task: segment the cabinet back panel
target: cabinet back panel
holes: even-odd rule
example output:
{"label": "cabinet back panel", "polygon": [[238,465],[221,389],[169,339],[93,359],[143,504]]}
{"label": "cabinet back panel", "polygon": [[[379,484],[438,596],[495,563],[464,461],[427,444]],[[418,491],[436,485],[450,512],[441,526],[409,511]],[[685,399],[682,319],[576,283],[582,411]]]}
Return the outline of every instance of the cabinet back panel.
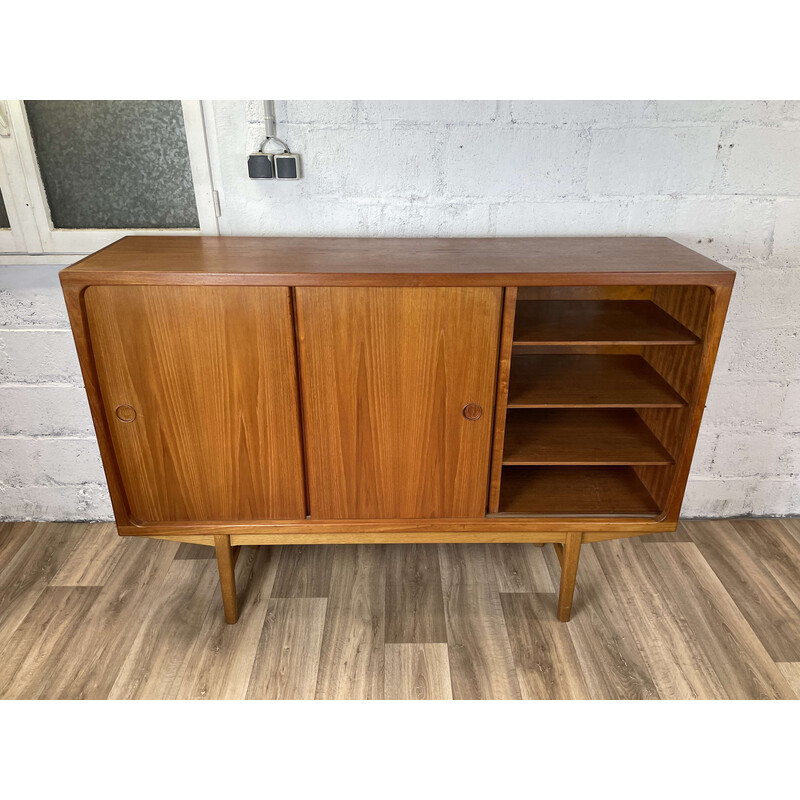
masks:
{"label": "cabinet back panel", "polygon": [[[486,506],[502,294],[499,288],[298,287],[295,291],[308,476],[309,505],[312,519],[483,517]],[[466,419],[462,409],[471,402],[483,408],[479,419]]]}
{"label": "cabinet back panel", "polygon": [[141,286],[91,286],[84,295],[104,408],[131,513],[138,522],[281,519],[296,519],[305,517],[305,494],[297,397],[296,363],[289,289],[285,287]]}

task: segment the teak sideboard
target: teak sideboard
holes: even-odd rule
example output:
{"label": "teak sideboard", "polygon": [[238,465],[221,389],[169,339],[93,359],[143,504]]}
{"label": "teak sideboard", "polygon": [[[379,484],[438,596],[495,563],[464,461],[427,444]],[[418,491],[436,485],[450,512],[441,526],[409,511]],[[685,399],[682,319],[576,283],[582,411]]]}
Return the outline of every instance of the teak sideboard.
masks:
{"label": "teak sideboard", "polygon": [[675,530],[735,273],[666,238],[555,238],[409,239],[126,237],[60,273],[119,533],[215,546],[226,620],[238,619],[234,569],[239,546],[246,544],[465,542],[553,543],[562,566],[557,618],[569,620],[581,543]]}

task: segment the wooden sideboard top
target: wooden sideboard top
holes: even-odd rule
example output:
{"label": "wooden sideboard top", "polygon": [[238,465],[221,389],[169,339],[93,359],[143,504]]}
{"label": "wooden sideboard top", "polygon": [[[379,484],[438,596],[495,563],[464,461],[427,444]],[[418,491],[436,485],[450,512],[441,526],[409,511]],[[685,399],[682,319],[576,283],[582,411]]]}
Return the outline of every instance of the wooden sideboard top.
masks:
{"label": "wooden sideboard top", "polygon": [[573,285],[580,284],[671,283],[732,284],[735,272],[665,237],[421,238],[329,238],[155,236],[127,236],[60,272],[62,284],[127,283],[342,285]]}

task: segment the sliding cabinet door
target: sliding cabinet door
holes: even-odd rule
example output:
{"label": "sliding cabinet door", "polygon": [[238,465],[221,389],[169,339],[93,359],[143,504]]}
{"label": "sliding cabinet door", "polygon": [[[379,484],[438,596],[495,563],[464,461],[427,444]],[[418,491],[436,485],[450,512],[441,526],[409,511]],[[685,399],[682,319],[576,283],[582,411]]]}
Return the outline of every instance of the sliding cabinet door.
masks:
{"label": "sliding cabinet door", "polygon": [[107,419],[132,518],[144,522],[169,521],[237,521],[275,518],[294,519],[305,517],[305,493],[302,461],[295,354],[289,289],[285,287],[177,286],[94,286],[87,289],[85,297],[91,340]]}
{"label": "sliding cabinet door", "polygon": [[485,515],[502,291],[494,288],[306,287],[295,289],[310,512],[314,519],[362,519],[480,517]]}

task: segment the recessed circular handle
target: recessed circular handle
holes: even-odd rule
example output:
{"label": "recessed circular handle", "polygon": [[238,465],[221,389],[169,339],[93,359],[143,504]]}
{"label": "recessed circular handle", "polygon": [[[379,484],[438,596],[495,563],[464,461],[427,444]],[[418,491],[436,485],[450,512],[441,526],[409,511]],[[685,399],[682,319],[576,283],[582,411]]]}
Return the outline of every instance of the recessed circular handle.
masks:
{"label": "recessed circular handle", "polygon": [[462,410],[463,416],[467,419],[473,421],[478,420],[482,415],[483,411],[481,406],[476,403],[467,403]]}
{"label": "recessed circular handle", "polygon": [[133,422],[136,418],[136,411],[132,406],[125,404],[116,407],[115,412],[116,417],[121,421],[127,423]]}

